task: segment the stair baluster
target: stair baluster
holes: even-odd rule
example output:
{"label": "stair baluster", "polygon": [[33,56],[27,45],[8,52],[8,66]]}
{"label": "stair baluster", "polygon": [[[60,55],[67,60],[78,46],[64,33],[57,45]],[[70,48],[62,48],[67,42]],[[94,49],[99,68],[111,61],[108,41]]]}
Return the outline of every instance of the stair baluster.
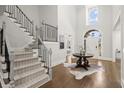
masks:
{"label": "stair baluster", "polygon": [[8,15],[12,18],[16,19],[16,22],[22,25],[22,28],[26,28],[26,31],[30,33],[32,35],[34,35],[34,22],[31,21],[23,12],[17,5],[7,5],[5,11],[6,12],[10,14]]}

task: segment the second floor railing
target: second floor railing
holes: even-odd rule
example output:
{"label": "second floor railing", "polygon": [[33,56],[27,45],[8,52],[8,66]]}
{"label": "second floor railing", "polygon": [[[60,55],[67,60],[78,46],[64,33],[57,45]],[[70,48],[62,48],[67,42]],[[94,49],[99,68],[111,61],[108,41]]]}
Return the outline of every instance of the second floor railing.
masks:
{"label": "second floor railing", "polygon": [[41,36],[43,41],[56,42],[58,41],[58,28],[49,24],[45,23],[42,23],[41,30]]}

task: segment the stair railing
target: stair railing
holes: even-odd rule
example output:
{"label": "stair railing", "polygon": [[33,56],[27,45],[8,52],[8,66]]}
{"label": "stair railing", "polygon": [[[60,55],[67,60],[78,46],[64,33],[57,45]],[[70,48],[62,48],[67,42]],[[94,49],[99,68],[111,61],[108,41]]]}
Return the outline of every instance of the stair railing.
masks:
{"label": "stair railing", "polygon": [[41,33],[42,37],[41,35],[43,41],[53,42],[57,42],[58,40],[58,28],[52,25],[48,24],[43,21],[41,25],[42,25],[42,30],[41,31],[42,35]]}
{"label": "stair railing", "polygon": [[19,7],[20,6],[14,5],[6,5],[5,12],[7,12],[8,13],[10,18],[12,18],[16,20],[15,23],[21,24],[22,25],[19,27],[24,28],[27,29],[25,31],[30,33],[30,35],[34,36],[35,35],[34,32],[34,22],[29,19],[26,15]]}
{"label": "stair railing", "polygon": [[[20,6],[14,5],[6,5],[4,8],[4,12],[10,15],[7,16],[14,19],[15,19],[15,23],[16,23],[20,24],[20,28],[24,28],[26,32],[29,32],[31,36],[36,37],[36,34],[34,32],[34,25],[33,21],[30,20],[19,7]],[[7,59],[7,67],[9,75],[10,83],[10,87],[15,87],[14,80],[14,51],[10,50],[8,50],[8,48],[9,46],[10,48],[9,43],[5,37],[2,44],[2,55],[6,57],[4,58]],[[5,24],[4,22],[3,30],[5,30]]]}
{"label": "stair railing", "polygon": [[40,28],[38,29],[37,30],[38,34],[37,32],[38,44],[38,53],[40,58],[41,56],[41,62],[44,63],[44,67],[47,68],[47,73],[50,77],[50,80],[52,80],[52,63],[51,65],[52,61],[51,59],[52,55],[52,49],[50,48],[49,50],[43,42],[41,38],[39,33],[42,31],[40,31],[41,29]]}

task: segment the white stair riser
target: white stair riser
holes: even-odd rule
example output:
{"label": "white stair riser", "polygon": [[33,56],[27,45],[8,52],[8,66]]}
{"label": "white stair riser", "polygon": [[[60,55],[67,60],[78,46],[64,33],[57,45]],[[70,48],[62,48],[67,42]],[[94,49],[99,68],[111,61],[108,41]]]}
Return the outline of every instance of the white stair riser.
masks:
{"label": "white stair riser", "polygon": [[5,57],[0,56],[0,61],[3,63],[5,63]]}
{"label": "white stair riser", "polygon": [[14,62],[14,67],[18,67],[23,66],[30,64],[33,64],[34,62],[38,62],[38,58],[34,58],[32,59],[24,60],[16,62]]}
{"label": "white stair riser", "polygon": [[9,16],[7,17],[9,17],[11,21],[16,22],[16,19],[12,18]]}
{"label": "white stair riser", "polygon": [[25,54],[15,55],[15,59],[28,58],[33,57],[33,53],[28,53],[30,54]]}
{"label": "white stair riser", "polygon": [[9,13],[5,12],[4,11],[4,15],[9,16]]}
{"label": "white stair riser", "polygon": [[47,77],[38,82],[30,86],[29,88],[37,88],[41,86],[49,81],[49,77]]}
{"label": "white stair riser", "polygon": [[2,64],[2,69],[5,70],[7,69],[7,67],[6,63],[4,64]]}
{"label": "white stair riser", "polygon": [[37,77],[42,75],[45,74],[44,70],[42,71],[40,71],[26,77],[18,80],[16,81],[15,82],[16,87],[17,86],[25,83],[26,82],[30,81]]}
{"label": "white stair riser", "polygon": [[8,73],[3,73],[3,77],[4,79],[8,79]]}
{"label": "white stair riser", "polygon": [[38,65],[35,65],[28,67],[20,69],[14,71],[14,75],[19,75],[27,72],[33,70],[40,68],[41,68],[41,64],[36,64]]}
{"label": "white stair riser", "polygon": [[17,49],[13,52],[16,53],[23,53],[30,52],[34,52],[32,51],[34,50],[30,49],[26,48],[28,49],[24,49],[18,50]]}

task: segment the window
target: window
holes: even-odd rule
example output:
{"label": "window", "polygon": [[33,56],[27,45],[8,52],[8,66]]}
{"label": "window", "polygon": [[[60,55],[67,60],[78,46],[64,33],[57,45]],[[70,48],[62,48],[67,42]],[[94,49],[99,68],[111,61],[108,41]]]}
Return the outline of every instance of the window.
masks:
{"label": "window", "polygon": [[86,6],[86,25],[96,25],[98,21],[98,10],[97,6]]}
{"label": "window", "polygon": [[94,32],[90,32],[90,35],[95,38],[100,38],[101,37],[101,33],[97,31],[92,31]]}

